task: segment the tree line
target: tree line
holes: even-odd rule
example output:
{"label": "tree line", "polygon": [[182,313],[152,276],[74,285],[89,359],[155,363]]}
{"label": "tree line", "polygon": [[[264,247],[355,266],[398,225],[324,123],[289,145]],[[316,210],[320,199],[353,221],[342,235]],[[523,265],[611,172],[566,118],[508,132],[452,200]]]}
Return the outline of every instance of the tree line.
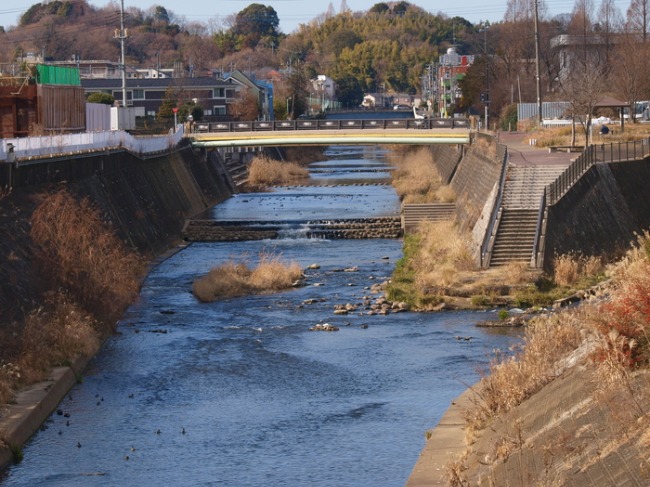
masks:
{"label": "tree line", "polygon": [[[505,16],[501,22],[473,24],[463,18],[431,13],[409,2],[379,2],[365,12],[352,12],[344,4],[337,14],[331,4],[327,11],[288,35],[281,32],[274,8],[253,2],[235,15],[203,22],[190,22],[157,4],[147,9],[128,7],[125,15],[127,64],[139,67],[175,67],[181,75],[193,76],[237,69],[265,79],[272,70],[284,75],[275,81],[276,113],[290,111],[294,116],[305,111],[310,79],[321,73],[334,79],[338,87],[337,97],[343,106],[358,106],[365,92],[420,92],[422,76],[451,45],[460,54],[475,54],[475,62],[461,83],[463,97],[456,111],[482,110],[481,94],[488,92],[491,118],[511,119],[513,103],[536,101],[536,67],[540,69],[541,96],[546,100],[571,100],[575,113],[584,113],[598,96],[608,93],[627,101],[650,99],[650,78],[646,72],[647,46],[650,0],[632,0],[624,16],[612,0],[602,0],[599,6],[591,0],[576,0],[572,13],[549,17],[545,1],[538,0],[538,50],[535,45],[535,0],[508,0]],[[5,63],[20,61],[26,52],[36,51],[48,60],[91,59],[119,60],[119,43],[115,35],[120,13],[115,4],[96,8],[84,0],[57,0],[44,4],[35,4],[21,17],[18,27],[0,31],[0,60]]]}

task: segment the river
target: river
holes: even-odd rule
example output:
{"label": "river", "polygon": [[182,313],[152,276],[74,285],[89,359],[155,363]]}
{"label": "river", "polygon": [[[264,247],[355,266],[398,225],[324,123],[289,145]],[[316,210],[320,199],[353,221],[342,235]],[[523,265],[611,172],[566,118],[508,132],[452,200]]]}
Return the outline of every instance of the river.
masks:
{"label": "river", "polygon": [[[90,363],[81,383],[74,387],[44,426],[24,447],[24,460],[1,474],[1,486],[351,486],[403,486],[425,442],[425,431],[435,425],[453,398],[478,379],[478,370],[486,366],[494,349],[509,347],[519,337],[505,332],[474,327],[476,322],[494,315],[481,312],[407,313],[369,316],[361,305],[372,296],[370,286],[387,279],[401,253],[400,240],[332,240],[303,238],[295,225],[279,240],[226,243],[193,243],[151,270],[138,301],[127,311],[116,333]],[[330,149],[327,162],[312,164],[313,186],[278,188],[274,192],[238,195],[211,210],[214,218],[300,221],[305,219],[385,216],[398,213],[400,204],[392,188],[385,183],[389,166],[381,149],[343,147]],[[274,253],[307,267],[316,263],[320,268],[306,270],[305,286],[275,294],[245,297],[200,304],[191,293],[192,280],[227,259],[255,261],[263,253]],[[337,332],[312,332],[309,327],[326,321],[341,327]],[[334,315],[335,304],[358,304],[359,310],[347,315]]]}

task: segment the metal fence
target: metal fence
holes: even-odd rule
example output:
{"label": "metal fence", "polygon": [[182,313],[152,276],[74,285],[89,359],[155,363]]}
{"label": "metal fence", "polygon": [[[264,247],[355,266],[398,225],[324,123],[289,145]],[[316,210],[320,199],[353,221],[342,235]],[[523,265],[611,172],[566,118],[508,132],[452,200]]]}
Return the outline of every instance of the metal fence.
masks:
{"label": "metal fence", "polygon": [[641,140],[589,146],[555,181],[547,186],[545,191],[546,195],[546,205],[555,205],[589,168],[597,163],[605,163],[637,160],[642,159],[650,155],[650,138],[646,138]]}
{"label": "metal fence", "polygon": [[[570,108],[570,102],[542,102],[542,119],[547,120],[560,119],[565,117],[568,109]],[[517,112],[518,120],[521,121],[529,119],[537,119],[539,111],[538,103],[519,103],[517,106]]]}

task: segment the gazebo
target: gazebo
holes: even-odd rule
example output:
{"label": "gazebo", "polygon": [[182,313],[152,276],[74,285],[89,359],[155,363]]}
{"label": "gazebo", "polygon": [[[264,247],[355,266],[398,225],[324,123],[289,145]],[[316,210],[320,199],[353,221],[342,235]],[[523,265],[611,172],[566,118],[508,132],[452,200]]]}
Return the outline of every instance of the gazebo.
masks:
{"label": "gazebo", "polygon": [[629,107],[630,104],[614,98],[610,96],[604,96],[594,105],[594,109],[605,108],[616,108],[620,110],[621,131],[624,131],[624,108]]}

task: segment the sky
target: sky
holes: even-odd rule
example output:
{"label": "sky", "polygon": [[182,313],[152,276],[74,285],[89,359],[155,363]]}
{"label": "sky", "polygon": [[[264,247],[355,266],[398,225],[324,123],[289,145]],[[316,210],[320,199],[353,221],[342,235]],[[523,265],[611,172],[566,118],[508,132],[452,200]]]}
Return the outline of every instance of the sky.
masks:
{"label": "sky", "polygon": [[[286,34],[293,32],[300,24],[304,24],[326,12],[330,3],[328,0],[210,0],[124,0],[125,9],[136,7],[145,10],[154,5],[161,5],[178,16],[183,16],[189,21],[207,22],[211,20],[221,21],[230,14],[235,14],[252,3],[258,3],[275,8],[280,22],[280,30]],[[484,21],[496,22],[502,20],[505,12],[507,0],[459,0],[453,3],[446,0],[413,0],[409,2],[435,14],[442,12],[450,17],[460,16],[475,24]],[[30,7],[38,2],[34,0],[4,0],[0,12],[0,24],[6,28],[17,25],[20,16]],[[570,13],[573,8],[574,0],[545,0],[550,16],[564,13]],[[351,11],[366,11],[381,0],[346,0],[347,5]],[[624,16],[630,2],[629,0],[613,0]],[[110,4],[107,0],[89,0],[89,4],[100,7]],[[342,0],[332,0],[331,3],[336,13],[340,10]],[[597,9],[601,0],[592,0]],[[119,7],[119,0],[115,2]]]}

